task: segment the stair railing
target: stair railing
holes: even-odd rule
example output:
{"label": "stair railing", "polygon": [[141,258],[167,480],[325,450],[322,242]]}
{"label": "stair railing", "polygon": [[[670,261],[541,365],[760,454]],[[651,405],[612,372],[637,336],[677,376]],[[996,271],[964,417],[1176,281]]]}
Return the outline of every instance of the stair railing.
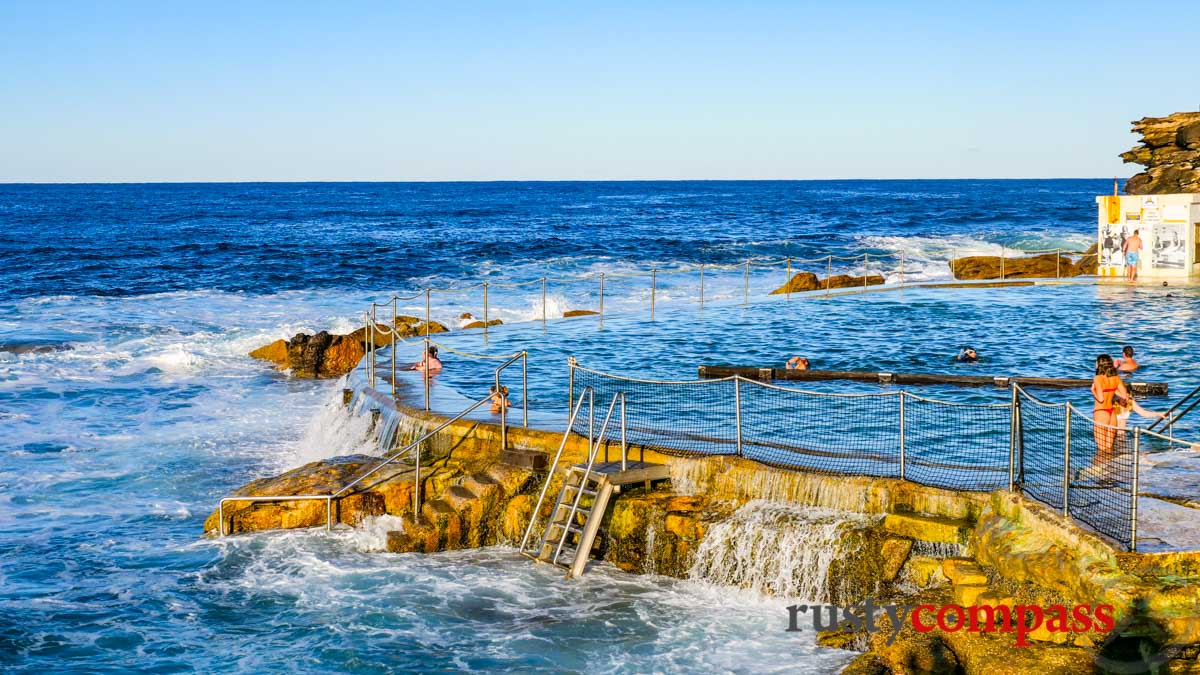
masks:
{"label": "stair railing", "polygon": [[[552,461],[549,466],[546,479],[530,518],[519,549],[520,552],[525,552],[536,520],[537,520],[552,478],[556,470],[568,440],[585,401],[589,402],[590,407],[589,418],[594,410],[594,389],[589,386],[582,389],[573,409],[559,446]],[[590,431],[589,433],[589,446],[590,444]]]}
{"label": "stair railing", "polygon": [[575,498],[563,526],[563,533],[560,539],[554,555],[550,560],[557,561],[570,531],[570,526],[577,512],[594,464],[599,448],[603,441],[619,399],[622,404],[622,418],[624,410],[624,392],[618,392],[614,394],[608,410],[599,432],[595,439],[589,439],[589,448],[588,461],[580,480],[579,486],[576,490]]}
{"label": "stair railing", "polygon": [[[415,514],[420,512],[421,498],[420,468],[421,462],[421,447],[425,441],[489,402],[490,396],[478,401],[408,444],[368,470],[351,482],[334,492],[326,495],[305,495],[237,496],[223,497],[219,503],[219,536],[226,536],[225,528],[224,507],[227,502],[267,502],[324,500],[326,504],[326,531],[332,531],[332,502],[346,495],[348,491],[381,469],[415,452],[413,509]],[[373,482],[368,488],[378,484]]]}
{"label": "stair railing", "polygon": [[[1161,423],[1173,428],[1175,423],[1194,408],[1200,404],[1200,387],[1200,385],[1181,398],[1166,411],[1163,418],[1153,421],[1146,429],[1151,432]],[[1190,399],[1191,404],[1177,414],[1172,414]]]}

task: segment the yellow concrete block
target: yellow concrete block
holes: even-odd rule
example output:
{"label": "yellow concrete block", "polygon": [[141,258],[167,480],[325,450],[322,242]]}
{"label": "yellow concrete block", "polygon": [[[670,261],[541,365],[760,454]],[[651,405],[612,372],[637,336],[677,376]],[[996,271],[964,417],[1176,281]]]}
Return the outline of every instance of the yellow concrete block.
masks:
{"label": "yellow concrete block", "polygon": [[886,516],[883,523],[883,528],[891,533],[921,541],[960,544],[965,544],[969,538],[970,526],[964,521],[910,514],[897,514],[893,513]]}
{"label": "yellow concrete block", "polygon": [[968,607],[980,604],[977,599],[988,591],[988,586],[981,584],[956,584],[954,587],[954,600],[956,604],[962,607]]}
{"label": "yellow concrete block", "polygon": [[942,567],[943,572],[952,583],[957,584],[977,585],[982,584],[987,585],[988,577],[983,571],[972,559],[948,558],[943,561]]}

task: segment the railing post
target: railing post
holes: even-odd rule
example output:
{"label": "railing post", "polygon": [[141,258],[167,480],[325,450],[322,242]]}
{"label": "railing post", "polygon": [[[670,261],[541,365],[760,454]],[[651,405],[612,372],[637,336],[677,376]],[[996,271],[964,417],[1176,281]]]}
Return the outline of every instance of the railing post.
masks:
{"label": "railing post", "polygon": [[494,395],[499,397],[500,404],[501,428],[501,447],[502,451],[507,450],[507,418],[506,414],[507,404],[507,399],[502,393],[500,375],[500,369],[495,370]]}
{"label": "railing post", "polygon": [[651,320],[654,320],[656,305],[656,279],[657,269],[655,268],[651,270],[652,277],[651,300]]}
{"label": "railing post", "polygon": [[705,265],[701,263],[700,268],[700,303],[701,309],[703,309],[705,298]]}
{"label": "railing post", "polygon": [[376,354],[375,350],[376,346],[376,332],[377,328],[376,315],[376,303],[372,302],[370,316],[371,325],[368,330],[371,346],[371,352],[370,356],[371,362],[371,384],[372,390],[376,388],[377,367]]}
{"label": "railing post", "polygon": [[427,338],[431,333],[430,329],[431,325],[431,289],[427,288],[425,291],[426,316],[425,335]]}
{"label": "railing post", "polygon": [[906,446],[905,415],[905,403],[906,393],[901,390],[900,397],[899,434],[899,478],[906,481]]}
{"label": "railing post", "polygon": [[574,391],[574,385],[576,361],[574,357],[568,357],[569,383],[569,407],[568,412],[573,409],[575,402],[573,393]]}
{"label": "railing post", "polygon": [[626,398],[624,392],[620,392],[621,412],[621,443],[622,471],[626,470],[627,466],[627,452],[626,413]]}
{"label": "railing post", "polygon": [[740,376],[735,375],[734,379],[735,395],[735,415],[736,437],[736,446],[737,456],[743,457],[743,435],[741,415]]}
{"label": "railing post", "polygon": [[414,484],[413,495],[414,517],[419,516],[421,509],[421,490],[422,486],[421,481],[421,447],[422,443],[417,443],[415,450]]}
{"label": "railing post", "polygon": [[900,265],[899,269],[900,285],[902,286],[906,283],[905,278],[905,252],[901,250],[900,255]]}
{"label": "railing post", "polygon": [[863,288],[866,289],[868,285],[869,267],[869,253],[864,253]]}
{"label": "railing post", "polygon": [[326,532],[331,532],[332,524],[332,495],[326,498],[327,507],[326,508],[327,513]]}
{"label": "railing post", "polygon": [[786,268],[785,293],[786,299],[790,302],[792,272],[791,273],[792,265],[792,261],[790,255],[787,259]]}
{"label": "railing post", "polygon": [[1003,280],[1005,279],[1005,246],[1001,245],[1000,268],[1000,279]]}
{"label": "railing post", "polygon": [[744,300],[743,304],[748,306],[749,290],[749,280],[750,262],[748,259],[745,264],[744,279]]}
{"label": "railing post", "polygon": [[1067,403],[1064,408],[1065,419],[1064,428],[1064,462],[1063,485],[1063,512],[1064,516],[1069,516],[1069,505],[1070,456],[1071,434],[1071,413],[1072,407],[1070,403]]}
{"label": "railing post", "polygon": [[488,300],[488,282],[483,282],[483,317],[484,321],[483,332],[486,340],[488,332],[488,319],[489,315]]}
{"label": "railing post", "polygon": [[832,266],[832,262],[833,256],[829,254],[827,261],[827,267],[826,286],[827,296],[830,295],[831,289]]}
{"label": "railing post", "polygon": [[599,279],[599,326],[603,328],[604,306],[605,272],[600,272]]}
{"label": "railing post", "polygon": [[523,426],[528,429],[528,382],[527,371],[528,351],[522,351],[522,387],[523,409]]}
{"label": "railing post", "polygon": [[546,329],[547,315],[547,281],[546,277],[541,278],[542,296],[542,321],[544,330]]}
{"label": "railing post", "polygon": [[1132,500],[1131,509],[1131,541],[1130,545],[1132,553],[1137,551],[1137,528],[1139,485],[1140,443],[1141,427],[1135,427],[1134,432],[1133,457],[1133,476],[1131,496]]}
{"label": "railing post", "polygon": [[1015,486],[1015,462],[1017,430],[1017,412],[1018,400],[1016,384],[1012,383],[1010,386],[1011,393],[1010,412],[1010,436],[1008,490],[1012,492]]}
{"label": "railing post", "polygon": [[394,294],[392,298],[393,312],[391,326],[391,365],[392,387],[392,399],[396,398],[397,351],[397,347],[396,343],[397,339],[396,329],[398,317],[397,306],[397,298]]}
{"label": "railing post", "polygon": [[1055,250],[1056,256],[1056,280],[1061,279],[1060,269],[1061,257],[1061,253],[1060,249],[1056,248]]}
{"label": "railing post", "polygon": [[424,387],[424,395],[425,411],[431,411],[430,392],[430,375],[428,369],[428,359],[430,344],[430,339],[427,335],[424,339],[424,347],[425,351],[422,355],[422,361],[424,365],[422,372]]}

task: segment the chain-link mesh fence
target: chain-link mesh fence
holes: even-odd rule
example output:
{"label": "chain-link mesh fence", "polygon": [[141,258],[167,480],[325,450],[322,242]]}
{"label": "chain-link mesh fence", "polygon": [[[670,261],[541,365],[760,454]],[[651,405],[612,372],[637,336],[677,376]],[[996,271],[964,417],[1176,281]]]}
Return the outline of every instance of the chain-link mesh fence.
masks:
{"label": "chain-link mesh fence", "polygon": [[[1137,454],[1129,431],[1097,423],[1068,404],[1049,404],[1016,387],[1012,404],[966,404],[928,399],[905,392],[870,394],[832,394],[793,389],[738,377],[696,381],[663,382],[621,377],[572,366],[572,398],[590,389],[596,401],[609,401],[617,392],[625,393],[627,442],[678,456],[737,455],[772,466],[833,474],[901,478],[920,484],[950,489],[986,492],[1011,487],[1075,519],[1126,548],[1132,548]],[[572,430],[590,438],[599,422],[582,413]]]}

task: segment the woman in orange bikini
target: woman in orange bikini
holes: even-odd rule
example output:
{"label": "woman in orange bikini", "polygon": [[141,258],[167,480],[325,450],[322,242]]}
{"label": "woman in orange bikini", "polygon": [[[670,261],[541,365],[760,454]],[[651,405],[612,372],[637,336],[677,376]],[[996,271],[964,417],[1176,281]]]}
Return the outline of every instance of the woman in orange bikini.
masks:
{"label": "woman in orange bikini", "polygon": [[1096,372],[1091,387],[1094,404],[1093,408],[1094,438],[1097,448],[1097,461],[1105,461],[1111,453],[1115,441],[1116,427],[1118,423],[1115,399],[1128,400],[1130,396],[1117,372],[1112,357],[1106,353],[1096,358]]}

